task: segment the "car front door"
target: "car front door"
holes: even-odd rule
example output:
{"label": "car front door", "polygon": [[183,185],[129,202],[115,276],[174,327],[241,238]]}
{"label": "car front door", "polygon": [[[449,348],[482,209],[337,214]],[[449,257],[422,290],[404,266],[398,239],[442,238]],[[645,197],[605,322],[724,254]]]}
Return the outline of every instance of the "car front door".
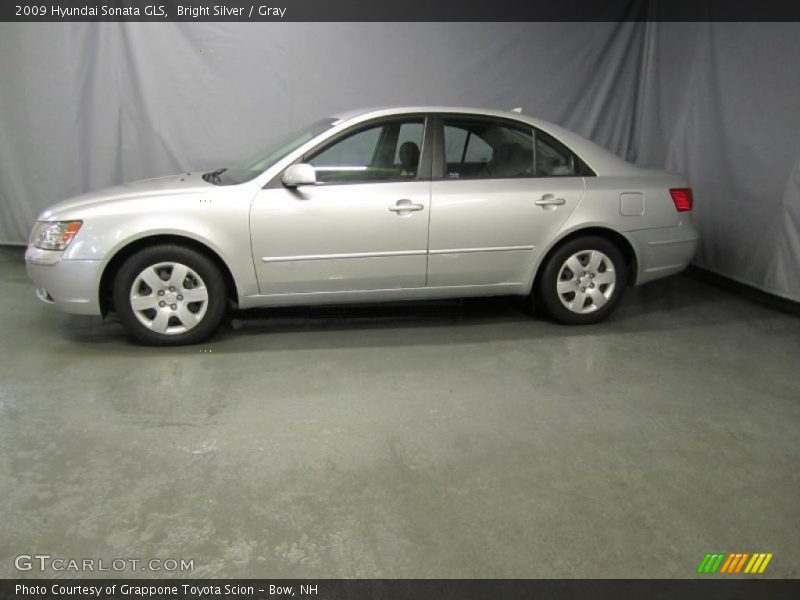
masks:
{"label": "car front door", "polygon": [[414,115],[368,122],[348,130],[305,155],[301,161],[313,165],[318,183],[294,188],[272,183],[258,194],[251,209],[251,232],[253,252],[260,292],[266,295],[375,290],[421,287],[425,285],[430,204],[430,148],[425,149],[425,116]]}
{"label": "car front door", "polygon": [[434,163],[434,174],[429,242],[428,286],[479,286],[518,285],[528,282],[533,272],[537,253],[555,235],[583,197],[585,189],[579,160],[556,141],[524,124],[508,120],[455,115],[442,117],[438,131],[437,158]]}

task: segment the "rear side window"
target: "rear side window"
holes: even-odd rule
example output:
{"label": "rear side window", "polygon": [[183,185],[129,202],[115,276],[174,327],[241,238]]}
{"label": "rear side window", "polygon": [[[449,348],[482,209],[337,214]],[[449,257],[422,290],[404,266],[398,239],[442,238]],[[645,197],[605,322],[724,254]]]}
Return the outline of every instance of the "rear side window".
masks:
{"label": "rear side window", "polygon": [[522,126],[517,126],[498,121],[463,118],[446,118],[444,122],[445,179],[529,177],[534,175],[533,129]]}
{"label": "rear side window", "polygon": [[577,176],[595,175],[569,148],[550,135],[521,123],[500,120],[463,117],[446,117],[444,121],[444,179],[480,179],[503,178]]}
{"label": "rear side window", "polygon": [[594,175],[591,171],[576,155],[560,142],[551,136],[537,129],[535,146],[536,166],[536,175],[540,177],[575,176],[583,176]]}

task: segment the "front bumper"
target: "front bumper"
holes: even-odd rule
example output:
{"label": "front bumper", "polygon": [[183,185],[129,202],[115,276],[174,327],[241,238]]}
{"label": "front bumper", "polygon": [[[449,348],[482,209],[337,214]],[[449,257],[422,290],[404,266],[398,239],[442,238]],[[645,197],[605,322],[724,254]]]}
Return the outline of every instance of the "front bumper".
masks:
{"label": "front bumper", "polygon": [[35,284],[37,297],[46,304],[66,313],[86,315],[100,315],[99,286],[106,260],[75,260],[62,258],[63,252],[48,251],[29,246],[26,252],[26,268],[29,279]]}

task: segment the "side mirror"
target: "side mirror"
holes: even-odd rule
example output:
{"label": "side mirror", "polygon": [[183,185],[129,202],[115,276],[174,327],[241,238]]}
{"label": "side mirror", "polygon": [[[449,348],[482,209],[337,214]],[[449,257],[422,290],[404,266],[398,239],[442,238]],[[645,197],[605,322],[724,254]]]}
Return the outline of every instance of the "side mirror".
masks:
{"label": "side mirror", "polygon": [[316,183],[316,175],[314,167],[309,164],[302,163],[289,166],[284,172],[282,178],[283,185],[287,187],[297,187],[303,185],[312,185]]}

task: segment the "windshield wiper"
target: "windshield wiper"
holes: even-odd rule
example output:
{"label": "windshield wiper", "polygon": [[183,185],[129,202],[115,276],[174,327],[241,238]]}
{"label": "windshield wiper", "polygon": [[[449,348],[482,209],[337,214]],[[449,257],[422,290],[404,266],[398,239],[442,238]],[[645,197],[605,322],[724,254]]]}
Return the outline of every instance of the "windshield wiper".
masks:
{"label": "windshield wiper", "polygon": [[227,170],[227,168],[221,168],[216,170],[202,174],[202,178],[207,182],[216,183],[220,181],[220,174]]}

